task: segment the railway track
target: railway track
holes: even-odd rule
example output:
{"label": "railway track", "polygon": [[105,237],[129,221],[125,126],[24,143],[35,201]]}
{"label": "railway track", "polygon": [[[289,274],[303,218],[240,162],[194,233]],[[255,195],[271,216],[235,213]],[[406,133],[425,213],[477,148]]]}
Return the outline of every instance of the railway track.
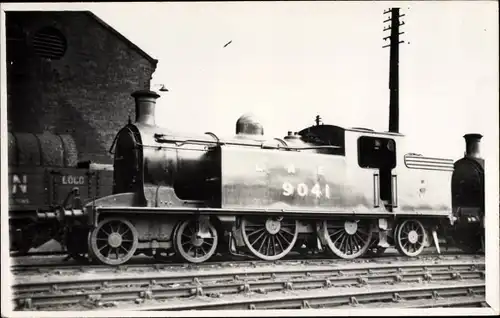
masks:
{"label": "railway track", "polygon": [[[211,261],[199,264],[192,264],[173,262],[165,262],[159,263],[149,259],[139,263],[133,263],[114,267],[106,265],[82,264],[54,262],[48,263],[17,264],[11,265],[11,272],[15,275],[21,275],[58,274],[63,274],[89,272],[101,273],[112,272],[137,272],[165,270],[178,270],[215,268],[238,267],[258,267],[274,265],[307,265],[307,266],[344,264],[346,260],[338,259],[317,257],[308,259],[298,258],[292,258],[269,262],[271,261],[251,260]],[[471,260],[484,260],[484,255],[470,254],[449,253],[441,255],[424,255],[409,259],[412,261],[420,261]],[[383,255],[374,257],[364,257],[348,261],[351,263],[363,264],[368,262],[373,263],[379,263],[402,262],[409,261],[408,257],[389,255]]]}
{"label": "railway track", "polygon": [[484,304],[485,284],[477,281],[472,283],[460,283],[447,286],[439,285],[415,286],[399,286],[393,287],[379,286],[375,289],[364,291],[359,291],[336,289],[330,289],[314,293],[306,293],[283,295],[270,297],[248,298],[240,297],[229,300],[212,301],[208,300],[201,300],[193,302],[178,304],[165,303],[151,306],[142,306],[138,310],[147,311],[172,311],[195,310],[236,310],[289,309],[330,308],[335,307],[340,309],[365,306],[391,308],[419,308],[442,307],[476,307]]}
{"label": "railway track", "polygon": [[[282,269],[270,267],[264,269],[254,268],[232,269],[174,273],[176,272],[134,274],[106,275],[95,275],[91,277],[59,277],[49,280],[41,276],[38,281],[17,282],[12,286],[14,305],[21,309],[33,309],[56,308],[86,304],[86,306],[102,308],[118,302],[139,303],[170,300],[184,300],[196,297],[206,297],[214,299],[235,295],[262,294],[291,291],[331,290],[344,287],[383,286],[389,284],[403,285],[412,283],[421,285],[431,282],[453,282],[476,281],[479,294],[484,293],[484,261],[463,260],[423,264],[414,263],[345,265],[336,267],[320,266],[316,267],[302,266],[295,268]],[[247,303],[223,303],[214,306],[230,306],[247,306]],[[259,305],[268,306],[266,297]],[[479,288],[482,283],[483,289]]]}
{"label": "railway track", "polygon": [[10,252],[10,257],[14,258],[27,257],[46,256],[51,256],[66,255],[68,254],[67,251],[40,251],[38,252],[30,252],[26,253],[18,252]]}

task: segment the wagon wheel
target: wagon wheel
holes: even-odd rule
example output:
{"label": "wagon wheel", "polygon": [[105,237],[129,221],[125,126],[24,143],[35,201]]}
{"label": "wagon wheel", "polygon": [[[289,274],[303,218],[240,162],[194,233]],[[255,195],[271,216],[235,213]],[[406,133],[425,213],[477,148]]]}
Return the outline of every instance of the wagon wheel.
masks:
{"label": "wagon wheel", "polygon": [[272,261],[280,259],[289,253],[293,248],[298,237],[298,220],[287,220],[282,217],[270,217],[266,219],[251,219],[243,218],[241,224],[242,235],[246,246],[254,255],[263,260]]}
{"label": "wagon wheel", "polygon": [[346,259],[354,259],[364,254],[370,246],[372,242],[372,229],[370,224],[365,222],[359,221],[346,220],[342,222],[324,220],[320,232],[325,240],[330,251],[339,257]]}
{"label": "wagon wheel", "polygon": [[89,253],[92,257],[97,259],[102,263],[109,265],[120,265],[128,261],[134,255],[138,245],[138,234],[136,228],[127,220],[119,218],[112,218],[110,219],[106,219],[100,222],[95,229],[92,230],[89,235]]}
{"label": "wagon wheel", "polygon": [[214,226],[210,223],[207,224],[210,236],[210,237],[203,238],[197,236],[198,225],[198,221],[192,220],[187,220],[182,222],[175,231],[174,241],[174,245],[177,255],[181,256],[185,260],[192,263],[200,263],[206,261],[215,254],[217,248],[218,238],[217,232]]}
{"label": "wagon wheel", "polygon": [[401,253],[405,255],[410,257],[414,257],[418,255],[422,252],[425,247],[425,243],[426,237],[425,229],[422,223],[416,219],[404,220],[397,228],[395,235],[395,245],[397,250]]}

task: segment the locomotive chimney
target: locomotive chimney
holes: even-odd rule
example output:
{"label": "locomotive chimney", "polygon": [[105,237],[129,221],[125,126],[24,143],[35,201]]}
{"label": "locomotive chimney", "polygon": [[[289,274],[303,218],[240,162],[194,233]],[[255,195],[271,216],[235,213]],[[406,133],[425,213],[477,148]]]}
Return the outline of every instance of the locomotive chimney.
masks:
{"label": "locomotive chimney", "polygon": [[142,124],[155,126],[155,113],[156,99],[161,96],[155,92],[147,90],[141,90],[133,93],[130,95],[135,99],[136,115],[136,123],[140,123]]}
{"label": "locomotive chimney", "polygon": [[463,136],[466,142],[466,149],[465,156],[468,157],[476,158],[480,158],[480,141],[483,136],[480,134],[467,134]]}

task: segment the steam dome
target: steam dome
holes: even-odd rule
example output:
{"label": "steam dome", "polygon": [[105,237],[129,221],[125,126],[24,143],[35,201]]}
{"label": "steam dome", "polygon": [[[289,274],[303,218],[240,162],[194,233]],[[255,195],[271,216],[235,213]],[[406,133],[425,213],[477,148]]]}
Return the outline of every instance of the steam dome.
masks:
{"label": "steam dome", "polygon": [[236,134],[261,135],[265,134],[264,133],[264,131],[263,126],[257,117],[253,114],[248,113],[243,115],[237,120],[236,127]]}

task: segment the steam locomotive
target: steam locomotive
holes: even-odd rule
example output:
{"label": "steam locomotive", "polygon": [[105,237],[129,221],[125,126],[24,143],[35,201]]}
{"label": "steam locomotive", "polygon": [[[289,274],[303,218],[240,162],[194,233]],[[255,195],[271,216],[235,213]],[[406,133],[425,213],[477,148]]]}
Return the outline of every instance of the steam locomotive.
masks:
{"label": "steam locomotive", "polygon": [[[479,154],[480,134],[465,135],[467,150],[464,158],[454,163],[452,159],[428,157],[412,153],[403,135],[396,132],[380,132],[359,128],[347,128],[319,123],[281,138],[265,139],[263,126],[253,116],[244,115],[236,122],[236,135],[230,138],[221,138],[213,133],[196,136],[183,137],[156,125],[154,114],[158,94],[150,91],[138,91],[132,94],[136,104],[136,121],[123,127],[117,134],[111,150],[114,154],[113,194],[82,204],[77,188],[67,202],[67,206],[58,212],[58,219],[75,233],[71,250],[108,265],[124,264],[136,254],[145,254],[161,260],[173,255],[191,263],[205,262],[217,252],[250,255],[265,260],[278,260],[289,253],[300,249],[328,251],[343,259],[354,259],[373,249],[384,249],[393,244],[405,256],[416,256],[433,243],[439,248],[437,232],[473,249],[479,248],[474,240],[484,236],[484,163]],[[464,229],[471,234],[471,238],[461,239]]]}
{"label": "steam locomotive", "polygon": [[40,134],[34,133],[9,132],[8,138],[9,168],[9,216],[10,250],[19,254],[25,254],[32,248],[37,248],[53,238],[63,244],[67,236],[70,240],[73,235],[67,235],[66,230],[72,228],[61,226],[58,217],[58,208],[72,189],[77,188],[85,199],[112,194],[113,170],[112,165],[104,165],[87,162],[78,162],[78,154],[75,142],[70,135],[63,135],[46,132]]}

